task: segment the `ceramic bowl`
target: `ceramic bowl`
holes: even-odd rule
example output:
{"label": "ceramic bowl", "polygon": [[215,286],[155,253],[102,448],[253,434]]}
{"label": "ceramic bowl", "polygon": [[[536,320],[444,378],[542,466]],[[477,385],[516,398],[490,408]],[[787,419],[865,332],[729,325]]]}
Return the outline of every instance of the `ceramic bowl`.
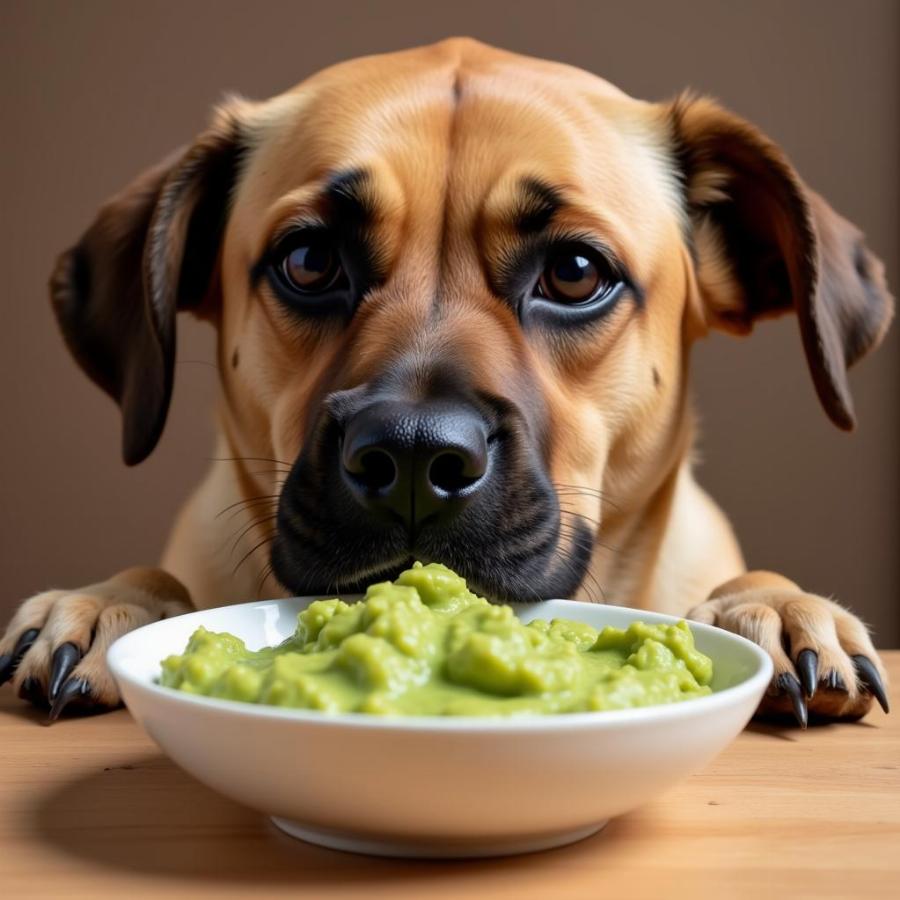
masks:
{"label": "ceramic bowl", "polygon": [[[240,635],[251,649],[278,643],[294,632],[298,613],[315,597],[250,603],[202,611],[154,623],[123,636],[109,650],[108,661],[128,708],[145,730],[177,764],[214,790],[272,817],[278,826],[295,837],[333,848],[387,856],[468,857],[521,853],[563,845],[597,832],[609,819],[637,807],[708,764],[743,729],[759,703],[773,672],[769,656],[753,643],[718,628],[691,623],[697,647],[714,660],[713,694],[675,704],[627,710],[509,718],[401,717],[388,718],[356,714],[331,715],[194,696],[157,685],[162,658],[182,651],[197,626]],[[562,617],[602,626],[626,627],[631,621],[674,622],[674,618],[639,610],[561,600],[516,606],[522,620]]]}

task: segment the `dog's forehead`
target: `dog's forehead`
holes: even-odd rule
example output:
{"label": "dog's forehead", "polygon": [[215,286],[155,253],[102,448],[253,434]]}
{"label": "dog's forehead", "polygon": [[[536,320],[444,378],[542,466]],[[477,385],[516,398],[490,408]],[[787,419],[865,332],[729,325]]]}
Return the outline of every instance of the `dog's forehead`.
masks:
{"label": "dog's forehead", "polygon": [[257,220],[286,196],[315,181],[322,182],[337,173],[363,169],[372,173],[375,192],[393,190],[395,200],[409,214],[469,224],[488,207],[498,211],[511,207],[520,184],[529,178],[565,190],[568,196],[598,205],[629,242],[647,243],[652,224],[666,209],[677,218],[681,200],[669,153],[665,123],[654,105],[634,100],[600,78],[574,68],[499,51],[473,41],[453,40],[417,50],[355,60],[327,69],[287,93],[255,107],[249,120],[253,143],[235,209]]}

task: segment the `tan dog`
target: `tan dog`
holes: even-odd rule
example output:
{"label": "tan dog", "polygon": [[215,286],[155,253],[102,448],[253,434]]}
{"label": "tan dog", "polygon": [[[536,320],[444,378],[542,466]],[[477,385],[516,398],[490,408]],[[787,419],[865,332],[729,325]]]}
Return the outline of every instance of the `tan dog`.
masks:
{"label": "tan dog", "polygon": [[148,172],[105,205],[77,247],[62,256],[52,281],[53,302],[69,347],[88,375],[118,401],[124,417],[124,457],[132,465],[151,452],[163,428],[172,384],[176,311],[186,309],[216,324],[221,389],[218,461],[181,511],[160,569],[133,569],[81,590],[46,592],[23,603],[0,645],[0,668],[21,695],[58,713],[71,702],[112,707],[119,699],[103,660],[111,639],[162,616],[269,595],[350,591],[418,559],[444,561],[493,598],[571,596],[691,616],[753,638],[773,655],[777,672],[764,710],[858,717],[884,696],[884,673],[863,623],[840,606],[770,572],[747,573],[728,520],[691,477],[692,418],[687,389],[690,346],[713,327],[746,334],[758,318],[796,312],[812,377],[827,414],[843,429],[854,425],[846,369],[881,340],[893,312],[880,264],[865,248],[860,234],[804,185],[780,150],[750,125],[706,99],[686,97],[662,105],[636,101],[590,74],[455,38],[430,47],[338,64],[268,102],[227,101],[195,144]]}

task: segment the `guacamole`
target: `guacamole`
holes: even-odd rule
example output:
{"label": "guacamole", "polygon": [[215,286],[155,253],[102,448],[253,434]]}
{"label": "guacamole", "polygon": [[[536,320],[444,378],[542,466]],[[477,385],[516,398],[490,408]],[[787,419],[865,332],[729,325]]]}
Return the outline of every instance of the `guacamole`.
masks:
{"label": "guacamole", "polygon": [[560,619],[522,623],[509,606],[495,605],[469,591],[463,578],[441,564],[416,564],[393,581],[370,585],[362,601],[350,604],[338,599],[316,600],[299,614],[296,633],[278,646],[252,651],[236,636],[196,629],[184,653],[163,660],[161,684],[187,692],[254,703],[317,710],[327,713],[355,712],[384,715],[499,715],[610,710],[674,702],[711,693],[712,661],[695,649],[688,624],[656,625],[634,622],[625,631],[608,626],[600,632],[588,625]]}

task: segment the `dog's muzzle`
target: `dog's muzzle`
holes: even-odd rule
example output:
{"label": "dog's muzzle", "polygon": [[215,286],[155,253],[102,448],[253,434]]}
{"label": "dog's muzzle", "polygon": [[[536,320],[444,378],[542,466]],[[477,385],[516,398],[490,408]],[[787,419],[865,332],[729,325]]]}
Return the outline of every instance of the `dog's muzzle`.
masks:
{"label": "dog's muzzle", "polygon": [[373,581],[391,578],[415,560],[444,563],[464,576],[472,588],[496,599],[529,599],[571,595],[583,578],[592,548],[592,535],[585,522],[572,521],[563,528],[559,503],[540,451],[535,427],[514,401],[478,391],[446,376],[416,390],[386,379],[325,395],[298,457],[281,490],[272,553],[272,566],[281,584],[298,594],[360,591]]}

